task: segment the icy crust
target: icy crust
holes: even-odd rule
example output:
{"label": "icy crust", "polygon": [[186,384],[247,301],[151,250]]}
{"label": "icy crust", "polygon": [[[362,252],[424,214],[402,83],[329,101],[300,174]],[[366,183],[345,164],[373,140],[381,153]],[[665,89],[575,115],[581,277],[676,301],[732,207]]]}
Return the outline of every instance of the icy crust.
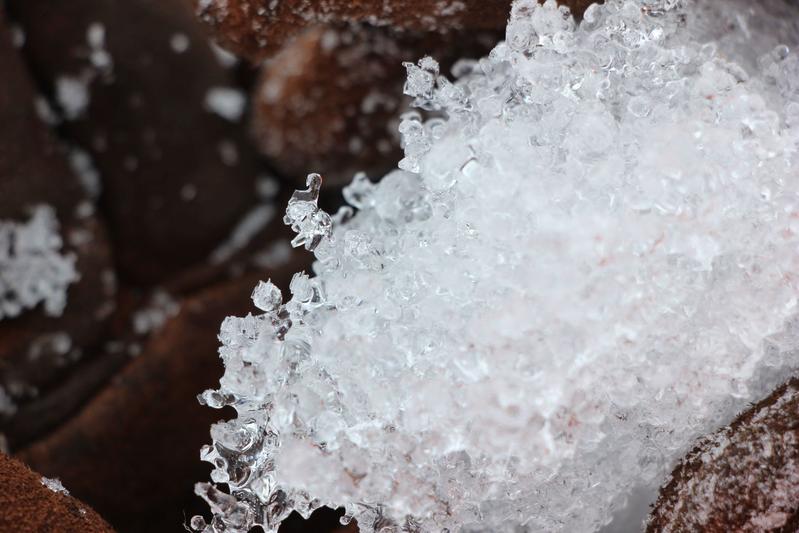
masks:
{"label": "icy crust", "polygon": [[589,8],[580,27],[553,2],[516,1],[504,41],[483,61],[458,65],[455,83],[441,77],[433,59],[410,65],[406,92],[439,119],[408,114],[400,124],[406,155],[399,167],[376,185],[360,175],[345,192],[357,215],[346,209],[331,218],[317,208],[318,175],[291,200],[285,220],[299,233],[294,243],[315,251],[315,277],[295,276],[287,303],[273,283],[261,283],[252,296],[260,312],[222,323],[220,354],[227,368],[218,389],[201,395],[210,407],[234,406],[239,417],[216,425],[202,457],[213,464],[212,483],[196,487],[215,513],[210,524],[196,516],[191,525],[206,532],[245,532],[257,524],[272,533],[293,508],[305,516],[320,505],[344,506],[363,531],[550,531],[583,532],[599,530],[636,487],[655,488],[696,437],[725,422],[748,401],[762,395],[799,364],[799,336],[784,326],[796,314],[799,262],[799,181],[796,151],[799,138],[799,60],[790,48],[799,37],[798,14],[781,1],[611,1]]}
{"label": "icy crust", "polygon": [[63,242],[59,232],[59,226],[53,208],[47,205],[40,205],[32,209],[30,219],[26,222],[0,220],[0,320],[16,317],[24,311],[42,304],[45,314],[52,316],[60,316],[66,306],[68,286],[80,279],[75,267],[75,254],[61,252]]}

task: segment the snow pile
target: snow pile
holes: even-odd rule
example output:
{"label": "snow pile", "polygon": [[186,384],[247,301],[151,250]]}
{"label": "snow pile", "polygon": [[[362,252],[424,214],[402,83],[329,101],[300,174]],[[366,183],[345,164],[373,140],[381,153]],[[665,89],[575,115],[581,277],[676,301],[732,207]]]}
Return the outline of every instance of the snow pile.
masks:
{"label": "snow pile", "polygon": [[58,231],[58,223],[52,206],[40,205],[33,209],[30,220],[25,223],[4,220],[0,220],[0,320],[17,316],[25,310],[33,308],[42,303],[45,314],[52,316],[60,316],[66,306],[68,286],[78,280],[79,276],[75,269],[75,256],[71,253],[61,253],[62,239]]}
{"label": "snow pile", "polygon": [[299,233],[293,244],[314,250],[316,277],[295,276],[287,303],[273,283],[260,284],[252,297],[259,313],[224,321],[220,335],[226,371],[219,390],[204,393],[201,400],[212,407],[234,406],[239,417],[215,425],[202,457],[213,464],[212,483],[196,487],[215,513],[211,524],[196,516],[191,525],[206,532],[246,532],[255,524],[272,533],[293,508],[305,515],[321,505],[344,506],[364,531],[597,531],[624,505],[634,487],[655,488],[697,436],[719,425],[798,366],[799,336],[784,325],[796,315],[799,262],[799,160],[799,58],[789,49],[799,37],[799,13],[782,1],[613,0],[590,8],[579,26],[555,2],[516,1],[504,41],[484,60],[458,65],[454,83],[441,76],[431,58],[410,66],[406,92],[435,119],[409,113],[401,123],[406,158],[376,186],[360,175],[345,192],[357,215],[345,209],[332,218],[317,208],[318,175],[291,200],[285,220]]}

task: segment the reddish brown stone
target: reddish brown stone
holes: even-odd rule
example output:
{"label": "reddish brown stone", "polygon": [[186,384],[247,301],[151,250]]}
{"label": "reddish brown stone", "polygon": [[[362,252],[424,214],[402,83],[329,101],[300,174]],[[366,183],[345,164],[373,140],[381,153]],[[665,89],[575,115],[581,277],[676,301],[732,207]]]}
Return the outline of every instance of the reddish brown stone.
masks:
{"label": "reddish brown stone", "polygon": [[370,27],[350,28],[315,28],[304,32],[265,65],[253,99],[253,130],[258,146],[280,172],[302,185],[308,172],[320,172],[325,175],[327,187],[347,184],[356,172],[363,171],[374,177],[380,177],[396,165],[401,156],[397,129],[400,111],[407,109],[402,90],[406,73],[403,62],[416,60],[428,54],[440,61],[443,75],[456,59],[468,57],[481,57],[501,38],[498,33],[479,32],[452,35],[396,33]]}
{"label": "reddish brown stone", "polygon": [[455,30],[492,30],[504,28],[512,0],[461,0],[457,1],[423,0],[344,0],[324,2],[310,2],[306,0],[282,0],[278,2],[267,0],[220,0],[204,1],[194,0],[199,17],[212,27],[219,40],[236,53],[257,61],[275,53],[285,44],[306,28],[317,25],[363,23],[407,31],[444,33]]}
{"label": "reddish brown stone", "polygon": [[206,109],[206,98],[211,88],[236,88],[234,73],[219,63],[189,6],[180,0],[11,0],[8,7],[26,34],[23,53],[39,79],[57,100],[65,80],[87,85],[88,104],[70,115],[70,106],[64,107],[68,118],[62,128],[66,136],[89,152],[102,176],[101,207],[108,219],[121,278],[137,284],[150,284],[169,279],[185,268],[203,262],[257,201],[255,182],[261,168],[241,126]]}
{"label": "reddish brown stone", "polygon": [[42,484],[42,476],[35,473],[21,463],[0,452],[0,531],[18,533],[113,533],[113,529],[87,505],[64,493],[51,490]]}
{"label": "reddish brown stone", "polygon": [[121,531],[178,531],[185,514],[190,517],[195,510],[190,507],[195,482],[207,479],[209,469],[199,459],[199,449],[209,441],[210,424],[227,415],[199,405],[195,395],[216,385],[223,372],[217,353],[217,333],[224,316],[254,311],[249,296],[258,279],[270,277],[282,287],[286,287],[292,273],[303,266],[295,261],[279,271],[241,278],[227,284],[213,288],[182,302],[179,314],[165,325],[145,346],[141,355],[135,359],[77,415],[43,440],[21,451],[20,457],[46,475],[60,477],[74,494],[95,507]]}
{"label": "reddish brown stone", "polygon": [[793,532],[799,530],[799,379],[794,378],[738,417],[732,424],[705,438],[682,460],[661,492],[649,519],[647,533],[664,532],[720,533],[739,532]]}

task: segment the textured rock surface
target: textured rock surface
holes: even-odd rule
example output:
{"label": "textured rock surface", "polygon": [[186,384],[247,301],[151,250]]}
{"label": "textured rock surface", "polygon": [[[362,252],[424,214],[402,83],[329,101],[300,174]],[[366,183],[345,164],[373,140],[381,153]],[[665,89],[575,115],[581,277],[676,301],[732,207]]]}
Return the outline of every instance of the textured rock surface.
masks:
{"label": "textured rock surface", "polygon": [[[288,41],[306,28],[317,25],[362,23],[408,31],[445,33],[454,30],[494,30],[504,27],[511,0],[356,0],[337,0],[321,2],[310,2],[306,0],[283,0],[277,3],[266,0],[194,0],[199,17],[212,27],[222,43],[236,53],[254,60],[262,59],[276,52]],[[578,0],[575,4],[588,5],[584,0]]]}
{"label": "textured rock surface", "polygon": [[[216,353],[216,335],[220,320],[229,313],[244,311],[248,297],[258,277],[246,276],[239,280],[210,289],[181,303],[179,314],[158,331],[133,361],[75,417],[65,423],[45,439],[19,452],[19,457],[28,464],[49,476],[58,476],[73,493],[91,504],[122,531],[177,531],[185,515],[196,509],[191,497],[193,484],[202,478],[207,470],[197,459],[198,450],[207,439],[207,427],[220,416],[197,404],[196,394],[214,381],[220,370]],[[284,271],[272,274],[277,283],[287,284],[286,276],[302,265],[294,261]]]}
{"label": "textured rock surface", "polygon": [[647,533],[667,533],[688,531],[700,533],[755,532],[792,532],[799,529],[799,379],[794,378],[742,414],[728,426],[705,438],[682,460],[661,492],[647,526]]}
{"label": "textured rock surface", "polygon": [[113,529],[90,507],[65,493],[53,490],[44,484],[42,476],[32,471],[28,467],[0,452],[0,531],[11,533],[114,533]]}
{"label": "textured rock surface", "polygon": [[35,107],[37,95],[19,56],[12,44],[9,30],[0,19],[0,71],[4,77],[0,98],[0,220],[23,222],[28,219],[32,208],[45,204],[53,209],[59,225],[58,231],[65,254],[75,254],[75,268],[81,279],[67,287],[67,306],[60,315],[50,316],[39,307],[22,313],[16,318],[0,320],[0,387],[9,392],[16,403],[22,403],[40,394],[58,377],[68,372],[74,362],[82,357],[84,348],[99,340],[107,320],[112,311],[115,287],[109,247],[104,227],[95,216],[84,190],[67,163],[66,157],[46,125],[40,120]]}

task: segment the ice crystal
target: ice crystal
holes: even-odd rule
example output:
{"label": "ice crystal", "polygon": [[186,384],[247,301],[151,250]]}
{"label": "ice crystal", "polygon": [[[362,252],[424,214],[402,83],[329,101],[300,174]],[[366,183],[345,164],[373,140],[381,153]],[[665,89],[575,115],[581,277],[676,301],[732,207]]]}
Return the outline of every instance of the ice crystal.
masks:
{"label": "ice crystal", "polygon": [[307,179],[307,190],[295,191],[288,203],[284,223],[293,229],[298,235],[292,240],[293,247],[304,246],[308,251],[313,251],[323,238],[329,237],[332,229],[332,221],[329,215],[317,207],[318,200],[323,180],[319,174],[310,174]]}
{"label": "ice crystal", "polygon": [[58,223],[53,209],[45,205],[41,205],[33,209],[30,221],[23,223],[7,220],[0,220],[0,320],[17,316],[27,309],[32,309],[41,303],[46,314],[56,316],[62,313],[67,301],[67,289],[70,284],[78,280],[74,254],[61,252],[62,239],[58,232]]}
{"label": "ice crystal", "polygon": [[132,318],[132,326],[135,333],[139,335],[149,334],[160,330],[166,323],[171,318],[177,315],[180,310],[180,304],[168,293],[162,290],[156,290],[151,296],[147,305],[134,312]]}
{"label": "ice crystal", "polygon": [[69,492],[58,478],[52,478],[42,477],[41,484],[53,492],[65,495],[69,495]]}
{"label": "ice crystal", "polygon": [[459,63],[454,82],[439,75],[432,60],[409,66],[407,91],[432,118],[408,113],[400,126],[406,158],[375,186],[360,175],[344,194],[359,212],[343,211],[332,219],[316,207],[321,179],[316,175],[290,201],[285,221],[299,234],[292,244],[315,250],[315,277],[295,276],[288,302],[271,283],[259,285],[254,294],[258,314],[225,319],[220,334],[225,371],[218,390],[204,393],[201,400],[212,407],[234,406],[238,418],[214,425],[202,457],[214,465],[211,481],[196,488],[211,506],[214,519],[191,522],[207,533],[240,533],[257,524],[272,533],[293,508],[305,516],[320,505],[344,506],[363,531],[590,532],[602,528],[638,494],[651,494],[696,437],[720,425],[798,366],[797,305],[799,246],[799,63],[792,49],[799,39],[799,12],[784,1],[612,0],[588,8],[580,25],[552,1],[516,0],[505,37],[485,59]]}

